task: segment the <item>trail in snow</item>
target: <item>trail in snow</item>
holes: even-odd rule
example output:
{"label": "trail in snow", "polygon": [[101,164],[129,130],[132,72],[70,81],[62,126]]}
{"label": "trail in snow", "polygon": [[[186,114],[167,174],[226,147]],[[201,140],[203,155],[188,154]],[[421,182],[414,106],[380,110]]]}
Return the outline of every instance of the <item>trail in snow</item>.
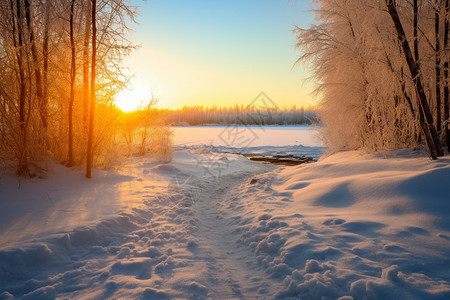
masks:
{"label": "trail in snow", "polygon": [[207,261],[208,278],[206,283],[210,288],[212,298],[232,299],[234,298],[253,299],[272,296],[282,288],[280,281],[275,280],[264,270],[250,250],[239,244],[240,235],[237,224],[233,224],[234,216],[227,207],[231,201],[240,201],[232,196],[235,188],[241,184],[249,184],[254,174],[272,168],[261,165],[258,172],[240,172],[219,177],[207,179],[199,183],[202,193],[193,206],[199,226],[197,235],[198,241],[198,257]]}
{"label": "trail in snow", "polygon": [[[269,298],[282,288],[281,282],[270,278],[249,249],[238,243],[240,236],[233,212],[226,209],[230,203],[241,201],[234,194],[238,185],[247,185],[253,175],[273,169],[273,167],[252,162],[243,157],[224,153],[218,154],[196,148],[190,153],[186,151],[176,152],[175,164],[160,165],[147,158],[132,159],[129,165],[122,168],[121,175],[100,174],[89,184],[80,190],[76,173],[66,175],[67,179],[78,184],[71,185],[60,178],[28,182],[23,190],[7,189],[2,192],[4,196],[0,208],[20,207],[5,221],[0,252],[0,299],[21,298],[26,299],[66,297],[81,299],[129,298],[148,299],[189,298],[193,299],[222,298],[254,299],[262,297]],[[31,208],[26,206],[32,193],[47,194],[53,201],[45,204],[45,212],[37,208],[35,217],[26,223]],[[68,214],[66,207],[73,208],[76,203],[82,203],[84,208],[95,207],[95,216]],[[101,193],[101,187],[106,185],[116,193]],[[61,184],[61,188],[46,189],[56,181]],[[54,222],[45,217],[52,214]],[[56,172],[67,172],[58,168]],[[31,210],[40,205],[36,203]]]}
{"label": "trail in snow", "polygon": [[449,194],[450,156],[431,162],[420,153],[408,151],[393,152],[386,155],[368,155],[355,152],[338,153],[311,164],[283,168],[252,162],[241,156],[214,151],[213,147],[193,147],[176,151],[173,163],[160,165],[148,157],[132,158],[120,172],[98,172],[93,180],[87,181],[76,171],[58,167],[50,179],[24,181],[22,190],[17,190],[13,177],[2,175],[0,182],[0,299],[124,299],[404,299],[450,299],[450,224],[448,220],[450,209]]}

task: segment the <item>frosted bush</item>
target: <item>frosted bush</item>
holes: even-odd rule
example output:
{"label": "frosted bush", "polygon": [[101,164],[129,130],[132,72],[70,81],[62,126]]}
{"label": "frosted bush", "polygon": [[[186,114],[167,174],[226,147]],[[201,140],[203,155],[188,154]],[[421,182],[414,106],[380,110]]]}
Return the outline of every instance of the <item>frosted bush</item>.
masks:
{"label": "frosted bush", "polygon": [[166,163],[170,162],[172,160],[173,148],[173,132],[170,128],[165,126],[160,126],[162,127],[157,127],[152,130],[150,146],[150,151],[155,154],[156,158],[161,162]]}

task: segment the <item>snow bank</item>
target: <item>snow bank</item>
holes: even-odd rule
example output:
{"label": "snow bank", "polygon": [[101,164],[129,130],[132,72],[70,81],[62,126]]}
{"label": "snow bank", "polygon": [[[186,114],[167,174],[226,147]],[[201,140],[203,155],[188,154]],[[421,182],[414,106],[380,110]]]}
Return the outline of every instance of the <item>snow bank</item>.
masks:
{"label": "snow bank", "polygon": [[[183,287],[192,290],[192,294],[205,293],[198,288],[194,279],[189,284],[170,282],[174,270],[184,266],[186,257],[193,255],[187,250],[193,228],[192,220],[193,212],[189,205],[180,205],[164,195],[144,196],[144,205],[121,213],[116,217],[104,220],[89,226],[76,227],[70,232],[39,241],[24,243],[18,247],[0,249],[0,299],[7,299],[10,294],[25,299],[49,299],[60,297],[83,299],[97,298],[102,299],[111,298],[167,299],[171,297],[184,297]],[[169,281],[170,290],[160,289],[162,281]],[[184,195],[171,195],[176,198]]]}
{"label": "snow bank", "polygon": [[[175,151],[173,163],[161,165],[148,157],[133,157],[116,172],[98,172],[92,181],[84,179],[78,172],[56,167],[54,176],[48,179],[23,181],[20,191],[12,177],[2,175],[0,185],[0,299],[48,299],[57,298],[96,299],[121,298],[144,299],[206,299],[210,298],[249,299],[450,299],[450,204],[449,200],[450,156],[431,162],[420,153],[406,151],[392,152],[385,155],[368,155],[355,152],[344,152],[325,157],[314,163],[291,167],[280,167],[252,162],[241,156],[222,152],[211,146],[190,147]],[[268,147],[259,151],[282,151]]]}
{"label": "snow bank", "polygon": [[[275,179],[271,173],[258,176],[256,185],[242,185],[238,193],[245,199],[240,209],[235,211],[240,221],[241,243],[251,248],[254,254],[272,276],[285,282],[287,289],[279,293],[279,297],[293,297],[303,299],[337,298],[352,299],[450,299],[450,241],[449,236],[450,196],[450,156],[435,162],[408,152],[390,153],[391,158],[384,158],[380,155],[364,155],[357,152],[342,152],[323,159],[316,163],[286,168]],[[244,198],[248,193],[254,196]]]}

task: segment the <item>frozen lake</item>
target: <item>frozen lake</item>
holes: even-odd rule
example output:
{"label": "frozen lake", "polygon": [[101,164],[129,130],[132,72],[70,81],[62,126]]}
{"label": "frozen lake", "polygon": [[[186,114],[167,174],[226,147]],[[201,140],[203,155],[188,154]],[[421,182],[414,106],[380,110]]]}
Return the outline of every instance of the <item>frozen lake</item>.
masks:
{"label": "frozen lake", "polygon": [[315,126],[299,125],[295,126],[259,126],[255,125],[249,126],[239,126],[235,125],[223,126],[200,126],[178,127],[171,127],[174,131],[174,145],[179,146],[204,145],[223,146],[240,148],[245,147],[257,147],[268,146],[281,147],[286,146],[301,145],[309,147],[319,147],[323,146],[318,137],[318,128]]}

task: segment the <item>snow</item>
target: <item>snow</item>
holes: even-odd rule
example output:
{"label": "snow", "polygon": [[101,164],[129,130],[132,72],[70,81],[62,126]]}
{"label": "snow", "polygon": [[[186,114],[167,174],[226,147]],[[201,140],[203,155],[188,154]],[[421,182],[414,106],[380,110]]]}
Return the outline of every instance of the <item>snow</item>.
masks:
{"label": "snow", "polygon": [[[291,146],[301,144],[305,146],[316,147],[323,146],[317,134],[317,127],[305,125],[288,125],[284,126],[276,125],[266,125],[262,126],[254,125],[232,125],[225,126],[219,125],[177,127],[173,127],[175,135],[174,142],[175,145],[203,145],[245,147],[252,146],[252,147],[269,146]],[[245,138],[246,143],[240,142],[240,138]]]}
{"label": "snow", "polygon": [[[450,156],[432,163],[425,157],[418,157],[413,153],[390,153],[394,157],[389,158],[352,152],[342,152],[323,159],[316,163],[284,169],[277,177],[265,173],[258,181],[262,184],[272,180],[273,197],[281,197],[279,203],[273,203],[265,192],[247,204],[248,210],[255,212],[251,221],[242,229],[244,233],[242,242],[253,249],[259,260],[276,276],[283,277],[288,289],[281,295],[298,297],[302,299],[327,297],[336,298],[350,296],[356,299],[393,299],[397,298],[418,299],[432,298],[447,299],[450,295],[450,264],[449,221],[450,206],[448,199],[450,188],[446,183],[450,177]],[[261,210],[266,213],[270,211],[270,218],[266,215],[257,215]]]}
{"label": "snow", "polygon": [[317,127],[313,126],[301,125],[272,126],[268,125],[262,126],[253,125],[241,126],[243,125],[213,126],[207,126],[174,127],[176,149],[190,150],[195,149],[200,152],[205,151],[210,152],[241,153],[245,153],[265,155],[284,155],[289,154],[299,156],[306,156],[311,157],[316,160],[320,158],[323,153],[326,149],[320,140],[317,134]]}
{"label": "snow", "polygon": [[[359,152],[341,152],[321,158],[316,162],[293,167],[281,167],[253,162],[240,155],[225,152],[240,149],[234,145],[177,145],[171,164],[159,164],[151,156],[131,157],[116,171],[96,171],[92,180],[83,179],[81,171],[53,165],[53,173],[44,179],[19,180],[10,174],[2,174],[0,180],[0,299],[42,299],[63,298],[90,299],[94,298],[181,299],[450,299],[450,204],[449,200],[450,156],[431,162],[423,152],[406,150],[379,154],[366,154]],[[306,150],[318,158],[324,149],[319,145],[287,145],[269,146],[262,144],[249,146],[247,150],[269,153],[301,153]]]}

